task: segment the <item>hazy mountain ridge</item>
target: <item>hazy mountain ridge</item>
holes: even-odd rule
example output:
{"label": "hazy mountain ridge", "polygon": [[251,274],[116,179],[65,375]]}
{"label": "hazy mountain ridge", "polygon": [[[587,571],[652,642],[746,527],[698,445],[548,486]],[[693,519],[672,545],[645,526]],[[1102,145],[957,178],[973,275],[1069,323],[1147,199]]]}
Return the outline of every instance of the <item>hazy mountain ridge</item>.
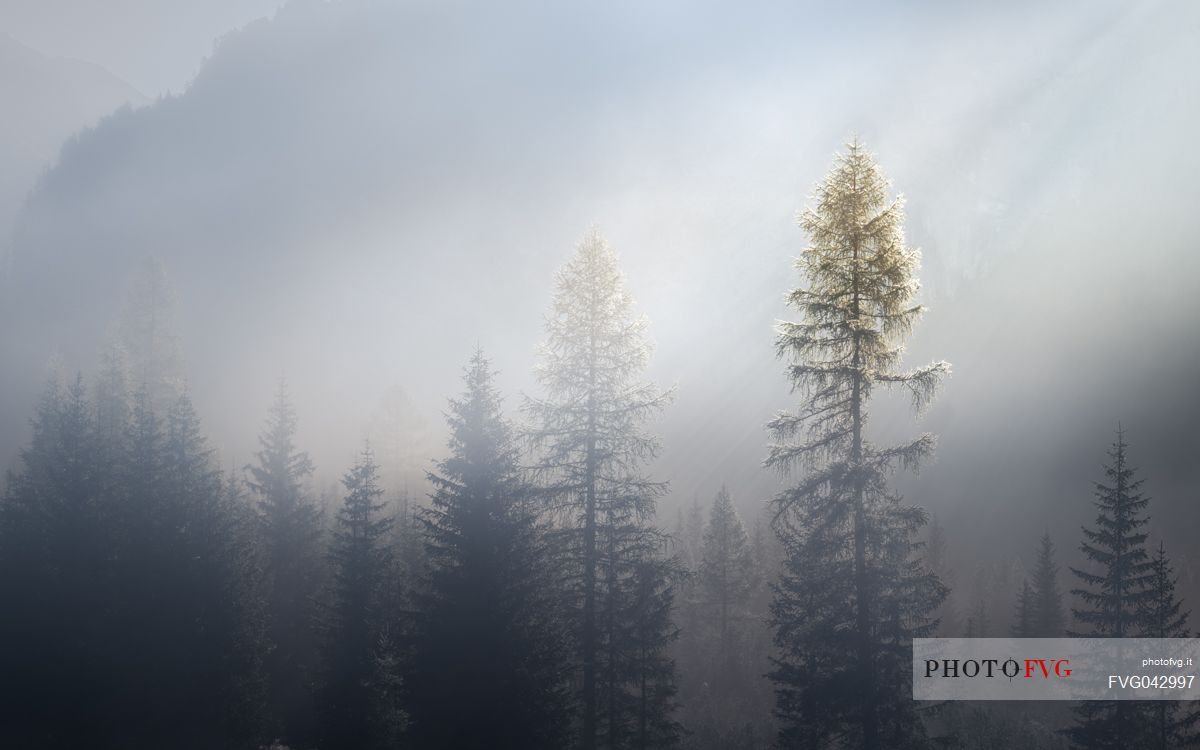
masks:
{"label": "hazy mountain ridge", "polygon": [[148,101],[141,93],[102,67],[80,60],[47,56],[0,31],[0,93],[5,101],[6,115],[0,123],[0,162],[6,166],[0,174],[0,232],[7,247],[11,224],[25,196],[34,190],[39,177],[56,162],[61,145],[76,132],[93,125],[103,117],[123,106],[140,106]]}

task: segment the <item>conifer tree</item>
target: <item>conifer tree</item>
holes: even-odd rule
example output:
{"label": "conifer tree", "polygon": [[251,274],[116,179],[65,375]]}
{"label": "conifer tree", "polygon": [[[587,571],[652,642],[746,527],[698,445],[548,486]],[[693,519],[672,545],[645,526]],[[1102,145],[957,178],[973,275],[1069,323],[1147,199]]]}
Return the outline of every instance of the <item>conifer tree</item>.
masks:
{"label": "conifer tree", "polygon": [[1018,595],[1015,607],[1014,620],[1011,630],[1012,637],[1023,638],[1035,637],[1032,613],[1034,602],[1034,594],[1028,580],[1024,579],[1022,583],[1022,587]]}
{"label": "conifer tree", "polygon": [[667,542],[658,531],[636,520],[618,524],[610,517],[599,527],[602,539],[601,578],[597,589],[600,620],[597,671],[599,730],[597,740],[599,746],[613,750],[620,748],[671,747],[681,738],[680,728],[674,717],[676,688],[674,662],[669,650],[679,635],[673,621],[674,579],[680,573],[661,553]]}
{"label": "conifer tree", "polygon": [[308,494],[304,484],[313,471],[312,460],[295,446],[296,416],[285,385],[281,382],[260,437],[256,464],[249,467],[248,485],[256,497],[266,577],[267,619],[266,635],[270,644],[265,666],[268,684],[270,730],[278,736],[295,738],[313,732],[310,707],[312,670],[315,666],[317,646],[315,600],[320,587],[320,539],[322,530],[320,509]]}
{"label": "conifer tree", "polygon": [[958,635],[961,622],[954,603],[954,593],[956,576],[949,558],[949,546],[945,530],[935,513],[931,518],[925,556],[929,570],[935,574],[949,592],[945,599],[933,614],[938,623],[937,633],[941,635]]}
{"label": "conifer tree", "polygon": [[[966,625],[968,630],[967,637],[987,637],[991,634],[995,609],[990,605],[996,595],[996,591],[1004,588],[1004,581],[996,581],[995,566],[978,564],[973,581]],[[1003,623],[998,631],[1003,632]]]}
{"label": "conifer tree", "polygon": [[383,490],[379,486],[379,470],[369,445],[361,452],[358,462],[341,478],[346,494],[337,515],[329,557],[333,568],[332,595],[324,634],[323,677],[321,700],[323,745],[351,750],[359,750],[379,746],[383,737],[375,714],[373,682],[377,679],[376,650],[383,631],[379,607],[381,590],[391,562],[386,540],[393,519],[381,515]]}
{"label": "conifer tree", "polygon": [[[1151,561],[1150,595],[1139,604],[1140,636],[1148,638],[1191,638],[1187,624],[1191,612],[1184,609],[1175,592],[1177,580],[1165,551],[1165,546],[1161,541],[1157,553]],[[1159,750],[1200,745],[1200,703],[1193,701],[1165,701],[1159,700],[1146,705],[1148,716],[1147,736],[1143,746],[1149,750]]]}
{"label": "conifer tree", "polygon": [[1031,608],[1031,636],[1045,638],[1061,637],[1064,631],[1065,621],[1057,577],[1058,567],[1055,561],[1055,548],[1048,532],[1042,537],[1033,576]]}
{"label": "conifer tree", "polygon": [[[128,363],[124,349],[118,342],[110,342],[101,355],[100,369],[94,387],[95,416],[98,441],[114,449],[120,446],[125,435],[130,413],[130,388]],[[120,460],[120,456],[115,453],[107,458],[113,462]]]}
{"label": "conifer tree", "polygon": [[559,273],[536,374],[545,397],[526,399],[524,409],[533,424],[528,438],[539,451],[536,468],[551,497],[550,506],[568,537],[566,545],[578,611],[576,634],[580,666],[580,747],[595,750],[599,730],[598,657],[603,637],[598,601],[606,572],[599,570],[605,544],[611,543],[618,527],[654,517],[655,500],[665,487],[644,476],[642,465],[656,454],[658,441],[644,432],[645,421],[664,407],[670,396],[640,379],[650,353],[645,337],[646,320],[632,316],[632,304],[616,256],[595,227],[586,234],[573,257]]}
{"label": "conifer tree", "polygon": [[[746,692],[745,675],[740,674],[742,661],[740,650],[741,628],[747,617],[746,608],[754,587],[753,562],[745,529],[726,488],[722,486],[713,503],[704,535],[699,576],[701,594],[709,621],[715,625],[715,638],[708,651],[712,667],[708,677],[716,707],[725,707],[738,704],[737,697]],[[733,718],[731,712],[725,708],[726,720]]]}
{"label": "conifer tree", "polygon": [[167,412],[161,456],[164,482],[159,491],[163,503],[154,537],[160,545],[159,596],[148,605],[162,612],[163,621],[149,621],[162,632],[146,634],[141,647],[157,638],[160,650],[151,661],[161,679],[147,680],[168,704],[155,735],[155,742],[174,741],[182,746],[181,733],[196,745],[220,746],[254,738],[259,727],[254,715],[244,715],[260,680],[261,634],[257,626],[258,608],[248,577],[253,571],[247,564],[242,511],[232,503],[201,429],[200,420],[185,388]]}
{"label": "conifer tree", "polygon": [[927,520],[922,510],[907,505],[888,488],[886,476],[895,467],[914,467],[933,450],[934,438],[927,434],[903,445],[884,447],[871,443],[866,432],[870,399],[877,386],[907,389],[916,409],[927,404],[949,366],[942,361],[910,371],[900,370],[903,341],[924,309],[913,302],[919,253],[904,244],[902,200],[887,198],[888,182],[873,159],[856,140],[818,187],[814,206],[804,211],[799,222],[811,241],[796,264],[808,284],[789,293],[788,302],[800,312],[803,320],[778,324],[777,352],[789,360],[788,376],[803,398],[799,411],[779,414],[768,426],[774,442],[766,463],[784,473],[800,471],[800,480],[776,498],[776,525],[788,552],[772,611],[780,657],[772,676],[777,686],[777,713],[783,722],[780,743],[789,746],[821,746],[837,736],[844,747],[905,747],[919,732],[910,698],[900,686],[909,674],[911,638],[931,632],[930,614],[945,597],[945,589],[917,558],[919,544],[914,537]]}
{"label": "conifer tree", "polygon": [[691,502],[678,508],[675,527],[672,537],[675,565],[679,574],[675,583],[675,596],[674,621],[680,634],[672,650],[679,672],[678,689],[681,704],[683,724],[693,728],[705,720],[706,671],[707,655],[705,651],[704,615],[700,598],[700,588],[698,571],[703,532],[703,514],[697,497],[693,497]]}
{"label": "conifer tree", "polygon": [[144,388],[149,396],[151,407],[162,417],[184,388],[183,364],[174,323],[175,291],[163,263],[158,258],[148,258],[139,266],[128,294],[119,322],[120,342],[128,362],[133,389]]}
{"label": "conifer tree", "polygon": [[529,488],[521,473],[511,427],[503,416],[489,361],[478,350],[465,370],[466,389],[461,398],[449,401],[450,454],[428,478],[434,489],[431,509],[423,516],[427,564],[424,588],[416,596],[417,611],[411,661],[405,686],[411,718],[409,738],[415,748],[461,748],[465,750],[505,747],[551,750],[563,746],[567,725],[567,670],[545,540],[538,525]]}
{"label": "conifer tree", "polygon": [[609,747],[627,747],[638,750],[676,747],[682,736],[682,728],[674,718],[676,688],[674,663],[667,649],[679,635],[672,622],[673,594],[669,565],[657,554],[656,545],[644,545],[634,557],[631,574],[631,607],[627,615],[629,626],[627,650],[631,658],[630,680],[633,688],[628,692],[635,700],[633,708],[633,730],[628,742],[620,745],[610,741]]}
{"label": "conifer tree", "polygon": [[769,702],[769,695],[761,695],[761,676],[767,667],[760,612],[753,612],[753,607],[766,605],[755,600],[770,565],[765,539],[766,530],[756,526],[757,546],[752,545],[727,489],[723,486],[710,505],[709,520],[700,533],[699,569],[688,577],[694,603],[681,607],[681,643],[686,639],[690,648],[679,650],[680,693],[684,723],[692,732],[698,747],[724,747],[736,742],[735,737],[752,736],[761,720],[757,709]]}
{"label": "conifer tree", "polygon": [[[1071,592],[1080,604],[1071,610],[1078,627],[1070,634],[1075,637],[1132,637],[1137,635],[1143,609],[1153,597],[1154,566],[1145,549],[1148,499],[1141,491],[1143,480],[1136,478],[1136,471],[1128,461],[1124,431],[1118,426],[1117,438],[1109,452],[1110,463],[1105,467],[1106,480],[1095,484],[1095,502],[1098,512],[1094,528],[1084,528],[1080,548],[1092,569],[1070,568],[1080,585]],[[1137,746],[1144,740],[1147,729],[1145,708],[1132,701],[1084,701],[1076,707],[1076,723],[1067,734],[1077,746],[1089,748],[1125,748]]]}
{"label": "conifer tree", "polygon": [[[20,644],[20,652],[4,651],[2,667],[22,694],[2,704],[19,712],[1,724],[0,737],[16,746],[86,746],[99,748],[222,747],[252,739],[255,727],[237,717],[247,702],[245,687],[253,681],[253,638],[247,626],[252,620],[242,596],[233,518],[186,394],[169,410],[164,429],[143,388],[135,399],[121,434],[100,429],[80,379],[64,393],[52,386],[34,422],[34,444],[25,455],[24,471],[12,478],[0,528],[4,541],[0,580],[12,618],[5,618],[4,644]],[[66,719],[44,715],[36,705],[65,712]]]}
{"label": "conifer tree", "polygon": [[[81,378],[64,389],[56,373],[50,376],[33,416],[31,444],[22,451],[20,470],[8,473],[0,520],[0,591],[5,613],[0,619],[0,674],[0,744],[13,747],[58,744],[65,746],[106,732],[106,721],[93,687],[104,674],[104,658],[94,647],[106,632],[102,619],[109,553],[102,534],[103,500],[95,488],[94,425]],[[74,709],[64,716],[65,705]]]}
{"label": "conifer tree", "polygon": [[703,542],[704,520],[704,513],[698,497],[694,496],[691,502],[686,508],[679,508],[676,525],[675,541],[679,549],[681,563],[685,569],[694,572],[699,570]]}
{"label": "conifer tree", "polygon": [[225,595],[239,608],[239,638],[228,646],[222,661],[231,676],[231,709],[226,721],[233,736],[263,738],[267,726],[268,678],[266,672],[266,661],[270,645],[267,634],[268,616],[265,552],[261,544],[261,521],[256,507],[249,499],[243,471],[230,470],[222,480],[221,495],[229,538],[229,550],[227,560],[234,581]]}

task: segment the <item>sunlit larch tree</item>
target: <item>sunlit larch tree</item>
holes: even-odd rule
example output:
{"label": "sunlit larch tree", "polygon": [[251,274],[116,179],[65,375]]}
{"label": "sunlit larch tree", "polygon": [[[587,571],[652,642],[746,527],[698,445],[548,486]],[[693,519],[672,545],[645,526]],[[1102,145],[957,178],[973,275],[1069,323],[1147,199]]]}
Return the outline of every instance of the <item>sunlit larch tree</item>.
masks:
{"label": "sunlit larch tree", "polygon": [[877,446],[867,438],[868,405],[877,386],[904,388],[918,410],[930,400],[950,366],[941,361],[910,371],[902,370],[903,341],[924,309],[916,304],[918,252],[904,245],[902,199],[887,199],[888,181],[865,148],[855,140],[817,189],[813,206],[802,213],[799,223],[811,241],[796,263],[807,284],[788,293],[788,303],[802,314],[801,321],[778,324],[777,352],[789,362],[787,374],[802,398],[799,411],[780,414],[768,424],[773,441],[766,464],[785,473],[796,472],[800,479],[776,499],[776,526],[785,544],[787,558],[772,610],[780,659],[772,675],[777,687],[777,713],[782,723],[780,742],[787,746],[821,746],[836,738],[845,747],[877,748],[905,746],[920,730],[905,682],[910,679],[911,638],[931,632],[930,615],[946,596],[944,588],[920,560],[916,534],[927,520],[924,511],[906,504],[888,487],[887,476],[895,467],[914,467],[933,450],[934,438],[926,434],[900,446]]}
{"label": "sunlit larch tree", "polygon": [[658,441],[644,431],[645,422],[665,406],[670,396],[641,378],[649,358],[645,318],[635,317],[617,257],[596,228],[590,229],[569,262],[559,271],[536,374],[543,396],[525,399],[524,411],[531,424],[528,435],[537,453],[535,469],[549,496],[550,507],[567,536],[563,547],[570,561],[577,612],[576,638],[580,665],[580,746],[586,750],[596,748],[599,726],[598,659],[603,627],[598,605],[601,588],[619,563],[605,554],[605,529],[643,523],[654,516],[655,501],[666,486],[645,476],[643,466],[657,451]]}

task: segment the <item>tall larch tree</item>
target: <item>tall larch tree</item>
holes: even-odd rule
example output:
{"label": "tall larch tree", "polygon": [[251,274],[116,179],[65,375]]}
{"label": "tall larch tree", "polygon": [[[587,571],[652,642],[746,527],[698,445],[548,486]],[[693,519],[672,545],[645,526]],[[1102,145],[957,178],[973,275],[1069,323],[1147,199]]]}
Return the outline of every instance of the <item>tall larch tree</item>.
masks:
{"label": "tall larch tree", "polygon": [[316,629],[316,598],[320,588],[320,563],[322,526],[321,511],[305,487],[314,467],[307,453],[298,449],[295,442],[297,418],[285,384],[281,381],[260,437],[256,463],[248,467],[248,485],[256,497],[266,578],[268,655],[266,661],[269,730],[278,737],[294,739],[312,734],[311,690],[318,645]]}
{"label": "tall larch tree", "polygon": [[[1188,626],[1190,614],[1176,594],[1177,579],[1165,550],[1165,544],[1161,542],[1151,563],[1150,595],[1140,603],[1139,614],[1141,618],[1139,636],[1147,638],[1192,638]],[[1194,747],[1200,744],[1200,701],[1171,701],[1159,700],[1147,705],[1147,735],[1142,746],[1149,750],[1167,750],[1171,748]]]}
{"label": "tall larch tree", "polygon": [[[525,399],[524,411],[532,425],[528,435],[537,452],[537,474],[548,490],[551,508],[568,537],[565,546],[574,578],[580,670],[580,746],[585,750],[595,749],[599,730],[598,659],[603,633],[599,605],[602,587],[618,563],[607,556],[605,546],[616,543],[616,529],[653,518],[656,499],[666,487],[644,475],[644,464],[657,453],[658,441],[644,430],[647,420],[662,410],[671,396],[641,379],[649,357],[645,318],[634,316],[618,258],[595,227],[584,236],[571,260],[559,272],[536,373],[543,397]],[[602,560],[610,560],[607,573],[601,570]]]}
{"label": "tall larch tree", "polygon": [[[1077,627],[1069,634],[1076,637],[1132,637],[1138,634],[1142,610],[1153,595],[1154,565],[1146,550],[1149,497],[1142,493],[1143,480],[1136,478],[1136,470],[1129,464],[1124,430],[1118,427],[1117,438],[1109,451],[1109,462],[1104,468],[1105,480],[1095,484],[1095,505],[1098,510],[1094,528],[1084,528],[1080,548],[1090,568],[1069,568],[1080,584],[1071,592],[1079,604],[1071,610]],[[1140,746],[1147,730],[1147,717],[1143,706],[1134,701],[1085,701],[1076,706],[1076,724],[1068,732],[1069,738],[1080,748],[1124,748]]]}
{"label": "tall larch tree", "polygon": [[1051,536],[1047,533],[1042,536],[1033,575],[1031,609],[1031,637],[1051,638],[1062,637],[1065,629],[1065,618],[1061,594],[1058,582],[1058,566],[1055,560],[1055,550]]}
{"label": "tall larch tree", "polygon": [[364,448],[355,464],[342,478],[345,495],[336,518],[329,558],[333,572],[331,596],[324,623],[320,700],[322,745],[350,750],[365,750],[382,745],[383,734],[373,713],[376,650],[383,630],[380,607],[382,590],[391,562],[386,540],[393,519],[384,515],[383,491],[379,484],[379,469],[369,445]]}
{"label": "tall larch tree", "polygon": [[845,747],[905,747],[921,732],[905,682],[909,679],[911,639],[931,632],[930,615],[945,597],[944,587],[920,560],[916,535],[927,520],[924,511],[909,505],[888,488],[887,475],[896,467],[913,468],[933,451],[934,437],[926,434],[900,446],[877,446],[867,438],[870,399],[877,386],[904,388],[918,410],[930,400],[950,366],[942,361],[909,371],[902,370],[903,341],[924,310],[912,301],[919,287],[916,276],[920,253],[904,244],[902,198],[888,199],[889,183],[870,154],[856,139],[818,187],[813,205],[802,213],[799,223],[811,241],[796,263],[807,285],[792,290],[786,300],[801,313],[801,321],[778,324],[777,353],[788,360],[787,375],[802,399],[799,411],[780,414],[768,424],[773,441],[766,464],[784,473],[799,473],[799,481],[777,496],[775,522],[788,554],[772,610],[780,659],[772,675],[777,687],[777,711],[782,723],[780,742],[786,746],[816,747],[835,740]]}
{"label": "tall larch tree", "polygon": [[512,427],[504,417],[489,360],[478,350],[465,369],[466,392],[449,403],[450,453],[428,477],[434,489],[431,508],[423,516],[426,550],[425,581],[415,598],[417,613],[405,688],[411,719],[409,741],[419,750],[451,747],[472,750],[504,747],[554,750],[565,745],[569,718],[568,703],[569,663],[564,650],[548,548],[537,518],[535,500],[520,468]]}

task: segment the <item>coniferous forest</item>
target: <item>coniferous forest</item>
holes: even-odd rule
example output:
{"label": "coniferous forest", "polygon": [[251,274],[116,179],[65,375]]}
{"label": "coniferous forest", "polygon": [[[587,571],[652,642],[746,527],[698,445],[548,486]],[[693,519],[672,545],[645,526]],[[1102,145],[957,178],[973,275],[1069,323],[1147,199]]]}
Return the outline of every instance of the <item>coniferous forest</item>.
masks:
{"label": "coniferous forest", "polygon": [[[103,116],[77,114],[19,200],[0,193],[0,469],[0,748],[220,750],[935,750],[1200,747],[1200,701],[931,702],[912,699],[913,638],[1196,638],[1200,584],[1196,279],[1194,155],[1181,135],[1197,122],[1196,8],[1178,1],[1056,11],[911,8],[812,9],[812,18],[772,6],[753,19],[699,11],[481,9],[467,22],[445,9],[292,1],[227,35],[188,73],[126,61],[153,101],[92,71],[79,81]],[[53,60],[2,36],[0,74],[31,75]],[[786,80],[807,43],[821,49],[793,101]],[[14,100],[13,110],[49,134],[52,115]],[[33,33],[32,16],[0,15],[0,27]],[[66,66],[53,69],[59,98],[73,95]],[[919,31],[934,42],[896,63]]]}

